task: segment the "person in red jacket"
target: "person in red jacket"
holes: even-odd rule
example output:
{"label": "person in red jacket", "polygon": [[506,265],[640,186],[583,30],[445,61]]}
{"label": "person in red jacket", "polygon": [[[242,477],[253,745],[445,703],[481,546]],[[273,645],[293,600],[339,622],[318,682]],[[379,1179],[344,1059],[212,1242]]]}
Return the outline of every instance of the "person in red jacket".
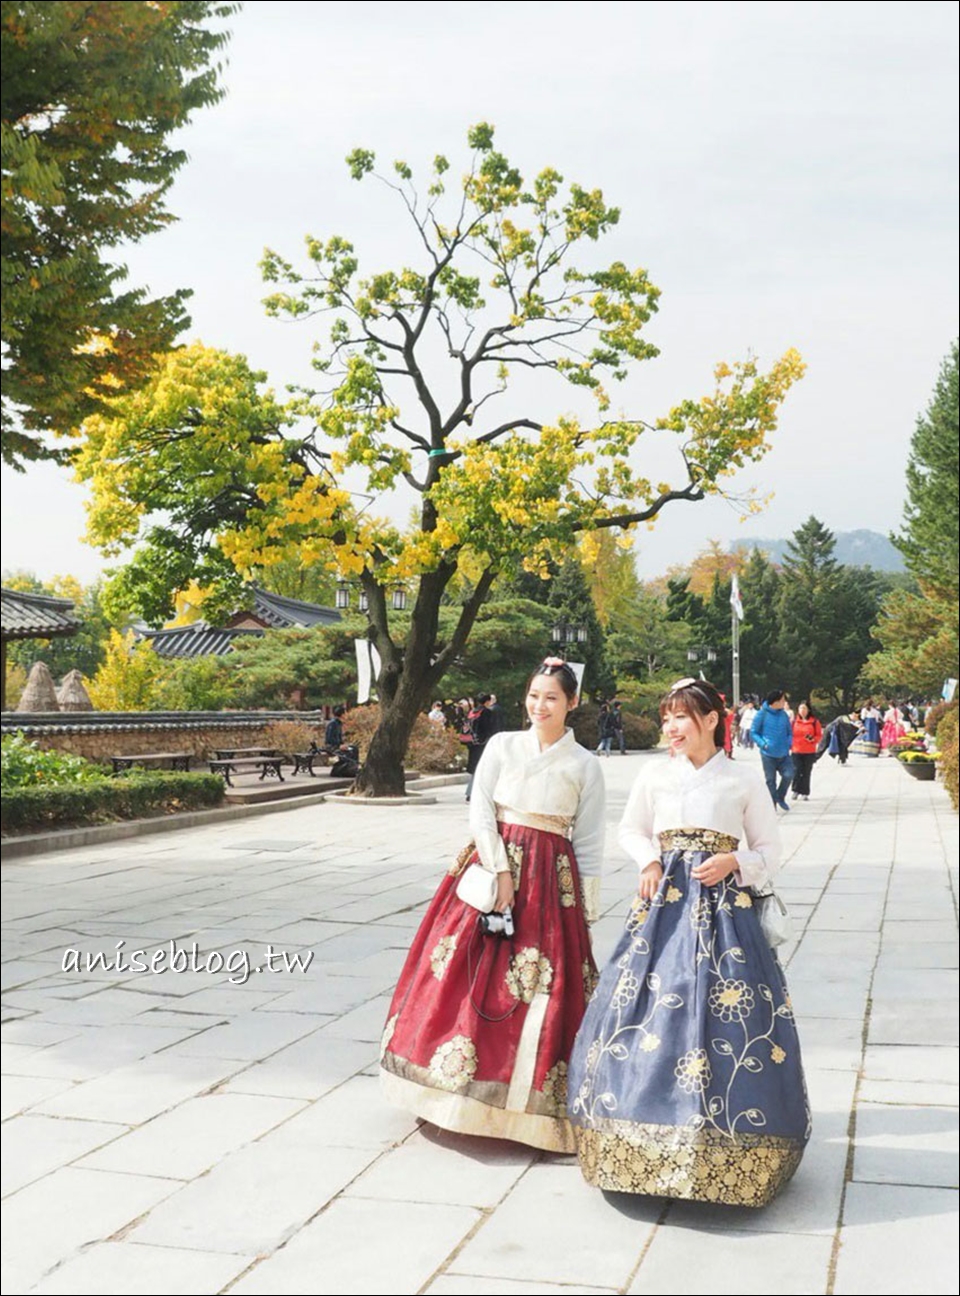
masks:
{"label": "person in red jacket", "polygon": [[792,785],[792,797],[809,801],[811,773],[817,757],[817,749],[823,733],[822,725],[807,702],[803,701],[799,704],[793,727],[792,753],[795,769]]}

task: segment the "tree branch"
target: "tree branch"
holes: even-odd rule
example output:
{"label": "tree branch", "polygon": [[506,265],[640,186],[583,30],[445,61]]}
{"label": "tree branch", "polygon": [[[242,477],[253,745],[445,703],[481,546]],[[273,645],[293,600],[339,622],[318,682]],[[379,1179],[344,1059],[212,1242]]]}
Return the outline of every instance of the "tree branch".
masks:
{"label": "tree branch", "polygon": [[437,682],[463,650],[478,614],[491,590],[498,573],[497,568],[491,566],[484,571],[468,601],[463,605],[460,617],[448,644],[440,653],[428,672],[428,682],[431,687]]}

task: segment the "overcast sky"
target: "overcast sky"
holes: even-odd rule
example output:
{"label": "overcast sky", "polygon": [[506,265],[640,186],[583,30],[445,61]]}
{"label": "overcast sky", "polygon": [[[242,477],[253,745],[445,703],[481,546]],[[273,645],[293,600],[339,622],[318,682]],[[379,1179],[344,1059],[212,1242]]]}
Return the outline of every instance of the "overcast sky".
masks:
{"label": "overcast sky", "polygon": [[[548,164],[622,208],[621,224],[596,254],[646,267],[664,295],[648,334],[663,352],[614,392],[616,406],[628,415],[652,419],[681,398],[709,390],[713,363],[755,352],[765,364],[794,344],[810,368],[789,397],[771,454],[742,481],[774,496],[763,516],[741,524],[738,511],[719,501],[675,506],[637,540],[638,567],[645,577],[691,557],[708,540],[787,535],[813,511],[834,531],[865,527],[887,532],[900,521],[909,438],[957,329],[957,4],[949,3],[491,3],[480,6],[253,2],[233,18],[225,101],[198,114],[181,139],[190,156],[170,196],[179,224],[125,252],[132,281],[158,293],[193,287],[191,338],[246,354],[277,386],[306,379],[316,324],[266,320],[258,261],[267,244],[296,260],[306,233],[348,235],[368,268],[394,267],[407,257],[405,233],[383,191],[350,181],[342,158],[359,144],[422,169],[440,151],[465,170],[467,127],[483,119],[496,124],[498,146],[530,174]],[[23,477],[3,468],[2,567],[91,579],[105,562],[82,541],[84,492],[64,471],[33,465]],[[566,388],[544,377],[543,404],[551,417],[575,405]],[[669,465],[665,447],[653,447],[657,474]]]}

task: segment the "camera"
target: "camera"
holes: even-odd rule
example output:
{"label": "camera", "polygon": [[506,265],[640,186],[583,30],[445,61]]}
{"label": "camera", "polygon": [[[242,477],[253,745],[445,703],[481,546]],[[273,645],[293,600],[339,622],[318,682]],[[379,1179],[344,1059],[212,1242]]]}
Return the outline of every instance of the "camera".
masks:
{"label": "camera", "polygon": [[479,915],[479,923],[482,931],[486,934],[495,934],[510,937],[514,936],[514,927],[511,909],[507,908],[503,913],[492,912]]}

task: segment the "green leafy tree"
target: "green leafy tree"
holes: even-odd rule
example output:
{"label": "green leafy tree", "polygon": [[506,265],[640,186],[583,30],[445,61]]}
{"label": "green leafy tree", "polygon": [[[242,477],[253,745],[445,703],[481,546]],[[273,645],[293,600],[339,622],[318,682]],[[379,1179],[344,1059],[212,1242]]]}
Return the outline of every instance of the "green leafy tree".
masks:
{"label": "green leafy tree", "polygon": [[651,586],[644,586],[638,582],[638,590],[631,604],[611,623],[606,642],[607,654],[618,681],[618,692],[623,692],[628,680],[646,682],[667,680],[667,684],[685,673],[687,666],[686,653],[692,641],[691,632],[685,622],[671,619],[665,594]]}
{"label": "green leafy tree", "polygon": [[903,531],[891,538],[903,554],[910,572],[929,589],[945,597],[956,600],[960,583],[960,515],[957,504],[960,487],[960,427],[958,423],[958,345],[954,342],[950,354],[943,362],[931,401],[925,414],[918,418],[906,472],[907,488]]}
{"label": "green leafy tree", "polygon": [[909,571],[919,584],[919,592],[895,588],[883,601],[874,633],[880,645],[865,667],[865,680],[875,687],[895,691],[938,693],[945,679],[958,677],[960,652],[957,609],[958,581],[958,444],[958,349],[956,341],[944,362],[927,413],[918,419],[907,469],[907,495],[902,533],[892,538],[905,557]]}
{"label": "green leafy tree", "polygon": [[166,711],[216,711],[237,708],[240,685],[238,674],[230,660],[231,655],[176,659],[161,659],[162,665],[154,690],[153,702],[156,709]]}
{"label": "green leafy tree", "polygon": [[815,691],[827,695],[838,708],[848,708],[854,701],[858,677],[875,642],[870,634],[879,602],[878,584],[870,569],[844,567],[834,559],[835,539],[832,532],[812,515],[792,536],[784,556],[780,608],[780,652],[786,675],[784,682],[795,699],[809,698]]}
{"label": "green leafy tree", "polygon": [[[347,624],[334,627],[269,631],[261,637],[252,636],[238,643],[229,657],[222,659],[235,678],[237,706],[259,709],[286,709],[299,698],[303,709],[317,709],[326,704],[343,702],[356,693],[356,660],[353,638]],[[366,625],[359,621],[354,627],[356,638],[365,633]]]}
{"label": "green leafy tree", "polygon": [[584,663],[584,692],[606,698],[615,690],[615,680],[606,657],[606,636],[594,603],[589,583],[577,552],[574,548],[560,562],[548,561],[542,573],[522,571],[509,582],[508,588],[525,599],[541,605],[549,615],[549,623],[535,643],[528,646],[527,656],[562,654],[570,660]]}
{"label": "green leafy tree", "polygon": [[122,634],[117,630],[111,630],[105,650],[104,659],[93,677],[84,681],[88,694],[95,709],[114,712],[129,711],[147,711],[158,709],[158,685],[163,673],[163,662],[148,643],[135,643],[133,633]]}
{"label": "green leafy tree", "polygon": [[[320,561],[361,582],[369,604],[369,634],[381,656],[379,721],[356,790],[377,795],[404,793],[403,756],[416,717],[463,649],[498,577],[521,568],[540,572],[586,530],[629,527],[655,518],[666,505],[724,492],[733,473],[765,454],[781,402],[804,366],[791,350],[763,374],[754,360],[717,367],[711,395],[681,402],[656,422],[610,418],[608,387],[657,352],[642,334],[660,295],[645,271],[617,261],[596,267],[593,247],[620,219],[598,190],[569,185],[550,167],[528,181],[494,145],[493,128],[484,124],[469,131],[472,158],[460,182],[451,185],[448,159],[436,157],[423,192],[405,161],[378,175],[372,152],[356,150],[347,161],[357,181],[382,180],[413,227],[417,263],[363,274],[353,246],[345,237],[309,238],[303,268],[270,251],[264,260],[269,312],[301,320],[332,314],[330,333],[314,350],[323,389],[303,393],[291,411],[253,397],[257,378],[231,357],[207,355],[207,383],[197,386],[198,351],[171,357],[143,400],[118,399],[107,418],[88,420],[80,470],[95,485],[95,535],[114,545],[135,541],[151,515],[173,514],[169,527],[199,563],[216,551],[246,573],[295,554],[308,567]],[[674,433],[680,452],[677,482],[652,482],[635,466],[635,450],[650,425]],[[571,386],[597,398],[597,419],[549,418],[550,376]],[[378,502],[405,486],[417,500],[415,525],[404,529],[378,513]],[[446,595],[465,576],[455,632],[439,647],[439,619]],[[411,590],[412,616],[392,618],[390,592],[400,583]],[[307,433],[285,427],[294,415],[311,421]],[[517,380],[539,370],[537,388]]]}
{"label": "green leafy tree", "polygon": [[227,38],[214,24],[237,10],[237,4],[146,0],[45,0],[35,3],[6,0],[0,5],[2,202],[3,461],[21,469],[25,460],[56,457],[42,434],[68,432],[109,393],[137,384],[152,367],[154,354],[169,346],[187,322],[183,291],[151,301],[143,289],[122,289],[126,267],[108,260],[109,250],[162,228],[173,219],[166,206],[166,195],[187,154],[168,142],[196,108],[216,102],[223,95],[214,58]]}
{"label": "green leafy tree", "polygon": [[[483,692],[495,693],[509,727],[519,727],[522,719],[521,708],[525,666],[536,664],[537,653],[547,654],[555,614],[541,603],[527,598],[512,597],[499,591],[497,595],[481,608],[461,659],[452,665],[443,682],[442,697],[454,699]],[[441,608],[439,643],[455,630],[458,608]]]}
{"label": "green leafy tree", "polygon": [[939,696],[944,680],[958,677],[958,642],[960,638],[957,602],[930,589],[916,591],[900,588],[888,593],[882,600],[873,634],[879,645],[864,665],[863,680],[865,688],[886,693],[890,696],[904,695]]}
{"label": "green leafy tree", "polygon": [[761,549],[753,549],[740,579],[741,599],[745,613],[740,632],[741,693],[761,695],[779,685],[783,670],[779,651],[780,629],[780,573]]}

